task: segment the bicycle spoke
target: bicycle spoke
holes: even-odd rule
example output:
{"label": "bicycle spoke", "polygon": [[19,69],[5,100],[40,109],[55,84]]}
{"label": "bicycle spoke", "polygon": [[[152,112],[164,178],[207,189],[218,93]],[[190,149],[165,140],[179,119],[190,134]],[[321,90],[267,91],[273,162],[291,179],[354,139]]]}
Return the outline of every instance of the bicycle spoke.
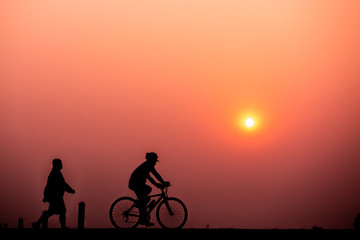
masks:
{"label": "bicycle spoke", "polygon": [[129,228],[136,227],[138,223],[139,217],[139,209],[135,206],[135,202],[136,201],[131,198],[125,197],[119,199],[113,203],[110,209],[110,219],[112,223],[115,227],[122,228]]}
{"label": "bicycle spoke", "polygon": [[184,223],[185,224],[187,217],[187,212],[185,206],[178,200],[174,198],[170,199],[165,200],[167,201],[162,202],[158,209],[157,214],[158,220],[160,224],[161,225],[166,228],[177,228],[182,227]]}

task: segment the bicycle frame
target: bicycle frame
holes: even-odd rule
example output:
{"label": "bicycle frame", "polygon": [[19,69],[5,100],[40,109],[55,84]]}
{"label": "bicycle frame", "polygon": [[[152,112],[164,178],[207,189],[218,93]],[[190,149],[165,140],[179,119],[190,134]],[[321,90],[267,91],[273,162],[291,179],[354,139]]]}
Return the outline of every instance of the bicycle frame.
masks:
{"label": "bicycle frame", "polygon": [[150,208],[149,209],[147,212],[149,214],[151,213],[154,208],[155,210],[155,208],[162,200],[167,198],[167,187],[163,188],[161,188],[161,193],[152,195],[149,195],[149,196],[151,199],[156,197],[160,197],[155,201],[155,204]]}
{"label": "bicycle frame", "polygon": [[[150,194],[143,198],[149,203],[145,206],[143,202],[128,196],[124,196],[117,199],[111,204],[109,214],[110,220],[114,227],[119,228],[136,228],[139,224],[147,226],[152,225],[150,221],[152,215],[156,216],[156,220],[162,228],[178,229],[183,227],[186,222],[188,215],[187,209],[184,203],[179,198],[168,196],[168,190],[169,184],[164,184],[163,186],[154,192],[156,194]],[[152,214],[152,212],[156,207],[156,213]],[[139,194],[140,198],[141,194]]]}
{"label": "bicycle frame", "polygon": [[[154,205],[150,208],[148,209],[147,213],[149,216],[152,211],[162,200],[167,198],[167,187],[163,188],[161,188],[161,193],[150,195],[148,196],[151,198],[159,197],[156,201]],[[131,210],[135,207],[136,207],[136,204],[134,204],[127,210],[125,214],[128,216],[137,216],[139,215],[130,214]],[[172,211],[170,207],[168,206],[167,201],[165,204],[169,211],[172,216]]]}

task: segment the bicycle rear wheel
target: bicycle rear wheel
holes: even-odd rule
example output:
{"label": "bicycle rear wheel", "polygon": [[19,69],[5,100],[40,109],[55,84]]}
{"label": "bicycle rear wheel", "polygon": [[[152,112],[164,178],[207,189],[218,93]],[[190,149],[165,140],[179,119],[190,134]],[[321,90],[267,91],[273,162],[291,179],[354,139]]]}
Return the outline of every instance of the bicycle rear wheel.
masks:
{"label": "bicycle rear wheel", "polygon": [[156,216],[159,223],[163,228],[182,228],[186,222],[188,214],[187,211],[185,204],[180,200],[179,199],[170,197],[163,200],[159,205],[157,209]]}
{"label": "bicycle rear wheel", "polygon": [[114,227],[119,228],[136,228],[139,223],[139,219],[140,215],[138,207],[136,206],[136,202],[133,198],[129,197],[121,197],[113,202],[110,208],[109,214],[110,220]]}

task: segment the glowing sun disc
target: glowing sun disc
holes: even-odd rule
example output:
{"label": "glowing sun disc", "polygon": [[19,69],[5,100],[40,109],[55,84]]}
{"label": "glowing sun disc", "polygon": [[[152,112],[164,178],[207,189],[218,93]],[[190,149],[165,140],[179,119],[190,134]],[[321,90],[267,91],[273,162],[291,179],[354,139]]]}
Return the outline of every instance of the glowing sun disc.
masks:
{"label": "glowing sun disc", "polygon": [[245,125],[250,128],[251,127],[253,127],[255,123],[253,119],[251,118],[247,118],[245,121]]}

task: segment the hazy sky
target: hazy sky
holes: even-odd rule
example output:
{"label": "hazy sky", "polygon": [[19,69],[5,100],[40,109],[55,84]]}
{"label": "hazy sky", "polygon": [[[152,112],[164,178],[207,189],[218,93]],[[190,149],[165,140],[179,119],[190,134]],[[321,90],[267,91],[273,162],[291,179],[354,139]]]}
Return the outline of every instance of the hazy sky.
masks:
{"label": "hazy sky", "polygon": [[[143,161],[146,152],[155,151],[159,156],[158,172],[173,184],[168,194],[181,198],[188,207],[189,215],[186,227],[285,228],[310,228],[315,225],[327,228],[351,228],[355,217],[360,211],[360,43],[360,0],[183,0],[179,1],[157,0],[151,1],[123,0],[101,1],[79,0],[52,1],[46,0],[0,0],[0,222],[15,228],[18,217],[23,217],[26,228],[48,207],[41,200],[53,158],[62,158],[64,167],[62,174],[77,194],[65,196],[69,227],[76,227],[77,204],[80,200],[86,202],[86,227],[111,227],[107,212],[113,200],[124,195],[136,196],[127,187],[130,174]],[[244,128],[243,119],[248,116],[255,118],[255,127],[250,130]],[[58,227],[58,218],[53,216],[50,225]]]}

